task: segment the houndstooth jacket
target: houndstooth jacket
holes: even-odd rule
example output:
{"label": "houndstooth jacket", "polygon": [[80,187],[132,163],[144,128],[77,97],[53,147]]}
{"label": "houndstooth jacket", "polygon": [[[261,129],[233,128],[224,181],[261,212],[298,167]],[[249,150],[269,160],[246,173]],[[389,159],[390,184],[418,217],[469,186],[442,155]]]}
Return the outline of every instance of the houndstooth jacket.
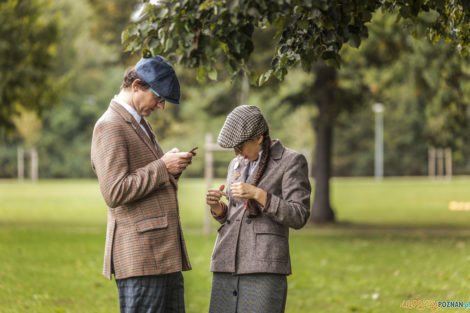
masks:
{"label": "houndstooth jacket", "polygon": [[258,168],[258,165],[250,176],[248,172],[249,162],[239,156],[232,160],[229,166],[226,185],[228,204],[226,215],[215,219],[221,223],[212,256],[211,267],[211,272],[225,272],[237,274],[270,273],[291,275],[291,266],[289,248],[289,228],[300,229],[305,225],[310,214],[310,199],[311,187],[308,176],[307,162],[304,156],[293,150],[284,147],[278,139],[271,146],[271,153],[266,170],[259,183],[258,187],[271,194],[271,200],[259,217],[252,218],[248,217],[248,211],[244,209],[246,199],[231,197],[230,185],[235,182],[244,182],[252,184]]}
{"label": "houndstooth jacket", "polygon": [[177,180],[169,174],[164,163],[161,159],[163,152],[159,145],[155,146],[130,113],[118,103],[111,101],[109,108],[96,123],[93,133],[91,152],[92,167],[98,178],[101,192],[108,207],[108,218],[103,273],[106,278],[111,279],[113,273],[117,279],[139,276],[164,274],[191,269],[180,223],[177,195]]}

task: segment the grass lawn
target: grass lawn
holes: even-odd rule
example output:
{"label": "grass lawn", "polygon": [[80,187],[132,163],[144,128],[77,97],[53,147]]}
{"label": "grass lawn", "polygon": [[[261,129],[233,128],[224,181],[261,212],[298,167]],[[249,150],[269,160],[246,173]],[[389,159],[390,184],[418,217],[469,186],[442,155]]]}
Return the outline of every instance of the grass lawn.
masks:
{"label": "grass lawn", "polygon": [[[293,275],[288,278],[289,289],[287,307],[287,313],[306,312],[379,312],[388,313],[422,311],[417,308],[400,308],[403,300],[470,301],[470,252],[468,239],[470,212],[449,212],[446,207],[450,201],[470,201],[470,177],[455,178],[451,183],[435,182],[417,178],[387,179],[379,185],[371,179],[333,179],[332,184],[332,201],[338,220],[338,224],[325,226],[309,226],[299,231],[292,231],[290,239]],[[36,185],[5,180],[0,183],[0,313],[27,312],[80,312],[101,313],[118,312],[118,301],[115,283],[105,279],[101,275],[106,223],[106,208],[95,180],[60,180],[42,181]],[[201,234],[204,211],[205,186],[203,180],[182,178],[179,193],[183,225],[193,270],[184,274],[187,313],[207,312],[209,300],[211,280],[209,265],[215,235],[205,236]],[[441,312],[464,312],[464,308],[456,309],[442,308]],[[432,312],[428,307],[423,312]]]}

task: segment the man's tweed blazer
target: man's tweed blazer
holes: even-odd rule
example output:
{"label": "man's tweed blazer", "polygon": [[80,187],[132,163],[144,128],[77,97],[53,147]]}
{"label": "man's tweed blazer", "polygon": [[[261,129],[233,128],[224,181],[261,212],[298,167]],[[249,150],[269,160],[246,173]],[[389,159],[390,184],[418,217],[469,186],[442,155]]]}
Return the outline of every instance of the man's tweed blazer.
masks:
{"label": "man's tweed blazer", "polygon": [[181,228],[177,198],[177,180],[170,174],[161,158],[163,153],[160,147],[154,145],[131,114],[117,102],[112,101],[108,109],[97,122],[94,129],[91,150],[91,158],[93,169],[97,175],[102,195],[108,206],[108,216],[103,275],[110,280],[113,273],[117,279],[139,276],[164,274],[191,269]]}

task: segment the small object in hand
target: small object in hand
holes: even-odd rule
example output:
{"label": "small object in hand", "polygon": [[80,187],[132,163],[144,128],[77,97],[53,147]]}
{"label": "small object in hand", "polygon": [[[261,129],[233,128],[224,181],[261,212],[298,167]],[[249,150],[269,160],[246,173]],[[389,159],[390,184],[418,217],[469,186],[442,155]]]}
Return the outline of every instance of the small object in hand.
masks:
{"label": "small object in hand", "polygon": [[198,149],[198,146],[197,146],[193,148],[188,152],[194,155],[196,154],[195,151],[196,150]]}

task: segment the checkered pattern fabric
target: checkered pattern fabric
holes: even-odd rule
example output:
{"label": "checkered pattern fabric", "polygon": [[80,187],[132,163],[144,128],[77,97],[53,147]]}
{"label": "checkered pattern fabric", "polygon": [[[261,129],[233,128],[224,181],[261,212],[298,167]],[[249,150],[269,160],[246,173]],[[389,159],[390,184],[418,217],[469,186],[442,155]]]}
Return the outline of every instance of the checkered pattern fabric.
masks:
{"label": "checkered pattern fabric", "polygon": [[232,148],[248,140],[256,138],[264,134],[268,129],[268,125],[259,108],[255,106],[245,105],[241,105],[234,109],[228,116],[218,136],[218,144],[224,148]]}
{"label": "checkered pattern fabric", "polygon": [[169,174],[162,159],[163,152],[159,145],[155,145],[128,111],[113,100],[108,109],[95,125],[92,142],[91,153],[92,166],[97,176],[103,197],[108,206],[108,218],[103,275],[109,279],[114,272],[116,280],[138,276],[165,274],[191,269],[188,257],[180,222],[177,194],[177,182],[173,176]]}
{"label": "checkered pattern fabric", "polygon": [[214,273],[213,278],[209,313],[284,313],[285,309],[287,294],[287,279],[285,275],[267,274],[233,275],[230,273]]}
{"label": "checkered pattern fabric", "polygon": [[115,280],[118,288],[120,310],[121,313],[185,313],[184,298],[184,280],[181,272],[168,274],[137,277]]}

